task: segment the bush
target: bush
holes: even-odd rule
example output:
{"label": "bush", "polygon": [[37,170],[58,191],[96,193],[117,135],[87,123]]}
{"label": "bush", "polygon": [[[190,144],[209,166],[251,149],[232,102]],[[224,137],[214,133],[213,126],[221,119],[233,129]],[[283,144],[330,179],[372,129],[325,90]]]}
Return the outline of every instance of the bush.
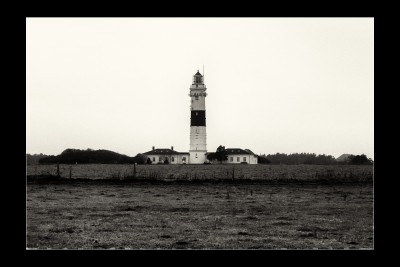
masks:
{"label": "bush", "polygon": [[372,165],[373,163],[372,159],[368,158],[366,158],[368,157],[364,154],[360,155],[351,155],[348,157],[349,163],[349,164],[356,165]]}
{"label": "bush", "polygon": [[134,161],[138,164],[143,164],[147,163],[147,161],[148,157],[145,155],[140,153],[138,154],[134,157]]}
{"label": "bush", "polygon": [[258,164],[270,164],[271,162],[269,159],[264,156],[259,156],[258,159]]}

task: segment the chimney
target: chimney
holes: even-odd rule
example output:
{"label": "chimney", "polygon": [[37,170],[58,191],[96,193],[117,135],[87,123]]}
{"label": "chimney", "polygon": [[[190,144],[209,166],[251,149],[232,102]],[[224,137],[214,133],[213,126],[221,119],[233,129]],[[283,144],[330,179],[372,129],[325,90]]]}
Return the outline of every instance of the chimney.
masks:
{"label": "chimney", "polygon": [[152,150],[155,150],[155,147],[153,145]]}
{"label": "chimney", "polygon": [[171,150],[173,150],[173,146],[171,146]]}

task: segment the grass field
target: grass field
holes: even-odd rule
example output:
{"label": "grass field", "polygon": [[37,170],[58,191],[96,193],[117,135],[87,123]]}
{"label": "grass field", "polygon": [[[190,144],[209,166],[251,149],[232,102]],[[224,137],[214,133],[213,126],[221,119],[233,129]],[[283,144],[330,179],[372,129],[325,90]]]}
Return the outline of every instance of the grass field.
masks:
{"label": "grass field", "polygon": [[[232,179],[232,175],[236,179],[282,181],[299,180],[297,181],[334,180],[340,182],[372,182],[373,178],[373,166],[341,165],[260,165],[246,165],[214,164],[212,165],[137,165],[135,177],[139,178],[154,179],[185,180],[226,179]],[[60,176],[66,178],[70,178],[106,179],[111,178],[122,179],[134,176],[134,166],[126,164],[125,165],[111,164],[87,164],[69,165],[59,164],[59,170]],[[53,175],[57,175],[57,165],[28,165],[27,170],[27,176]]]}
{"label": "grass field", "polygon": [[[131,184],[120,182],[100,183],[95,181],[82,183],[78,181],[72,182],[38,183],[27,181],[27,249],[113,249],[285,249],[373,249],[373,187],[371,183],[346,185],[303,185],[289,184],[285,185],[247,184]],[[272,166],[272,171],[279,172],[281,166]],[[294,172],[298,165],[287,173]]]}

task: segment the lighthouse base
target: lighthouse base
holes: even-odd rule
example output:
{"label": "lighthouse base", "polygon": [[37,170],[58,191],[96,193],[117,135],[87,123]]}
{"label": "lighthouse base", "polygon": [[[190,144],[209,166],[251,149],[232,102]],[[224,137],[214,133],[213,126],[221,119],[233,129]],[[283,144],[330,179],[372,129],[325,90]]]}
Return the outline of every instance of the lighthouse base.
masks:
{"label": "lighthouse base", "polygon": [[199,150],[195,151],[189,151],[190,156],[189,157],[189,164],[204,164],[205,161],[206,163],[206,155],[205,155],[207,151],[202,151]]}

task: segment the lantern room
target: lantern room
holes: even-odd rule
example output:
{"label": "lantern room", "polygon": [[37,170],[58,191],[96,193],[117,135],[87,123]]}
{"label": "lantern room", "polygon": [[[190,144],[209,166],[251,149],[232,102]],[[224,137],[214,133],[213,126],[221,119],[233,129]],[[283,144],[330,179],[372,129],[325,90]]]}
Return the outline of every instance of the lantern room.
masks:
{"label": "lantern room", "polygon": [[203,84],[203,75],[200,74],[198,70],[197,72],[193,77],[193,84]]}

